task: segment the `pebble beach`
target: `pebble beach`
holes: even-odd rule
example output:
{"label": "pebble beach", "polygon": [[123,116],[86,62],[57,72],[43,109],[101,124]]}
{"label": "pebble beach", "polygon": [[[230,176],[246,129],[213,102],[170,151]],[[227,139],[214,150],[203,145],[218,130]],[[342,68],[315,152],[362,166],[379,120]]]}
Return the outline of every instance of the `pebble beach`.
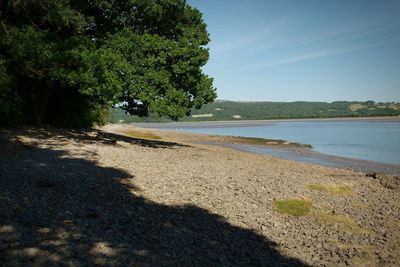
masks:
{"label": "pebble beach", "polygon": [[[0,261],[2,266],[255,266],[397,266],[400,262],[400,197],[399,176],[326,167],[238,151],[229,148],[198,143],[200,136],[142,129],[125,125],[107,125],[98,129],[68,130],[32,128],[16,130],[1,130],[0,135]],[[289,200],[307,204],[303,214],[294,214],[280,206]],[[129,132],[138,133],[143,136],[134,136]],[[158,138],[147,138],[150,133]]]}

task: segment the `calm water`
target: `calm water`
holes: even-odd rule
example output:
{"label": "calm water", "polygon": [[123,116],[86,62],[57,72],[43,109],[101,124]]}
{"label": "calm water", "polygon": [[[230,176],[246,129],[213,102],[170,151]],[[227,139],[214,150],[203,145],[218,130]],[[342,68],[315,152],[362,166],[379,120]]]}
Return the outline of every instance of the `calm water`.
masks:
{"label": "calm water", "polygon": [[300,121],[244,122],[208,123],[183,123],[161,124],[142,124],[141,127],[159,128],[190,132],[212,134],[279,139],[306,144],[311,144],[316,152],[336,156],[394,164],[400,164],[400,120],[383,120],[304,120]]}

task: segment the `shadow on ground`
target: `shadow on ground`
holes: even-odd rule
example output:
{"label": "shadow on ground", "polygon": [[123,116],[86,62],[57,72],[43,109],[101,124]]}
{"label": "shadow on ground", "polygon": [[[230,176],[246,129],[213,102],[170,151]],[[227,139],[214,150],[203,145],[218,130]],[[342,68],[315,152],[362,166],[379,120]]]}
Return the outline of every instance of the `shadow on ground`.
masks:
{"label": "shadow on ground", "polygon": [[[276,249],[277,244],[254,232],[231,225],[221,217],[201,208],[194,206],[173,207],[155,203],[135,195],[136,188],[127,181],[133,178],[130,174],[118,169],[102,167],[86,158],[74,158],[66,151],[25,145],[2,137],[0,146],[0,266],[202,266],[206,265],[217,266],[305,266],[301,261],[281,255]],[[72,136],[48,132],[41,135],[36,133],[43,142],[50,137],[70,140]],[[102,139],[101,135],[91,141],[114,145],[107,136]],[[92,140],[75,132],[75,139],[79,142],[88,142]],[[152,147],[171,147],[162,142],[152,141]]]}
{"label": "shadow on ground", "polygon": [[[83,144],[92,144],[92,143],[108,145],[117,145],[117,142],[125,142],[131,144],[139,145],[144,147],[157,148],[168,148],[185,147],[188,145],[179,144],[179,143],[137,138],[134,138],[113,133],[106,132],[91,128],[74,129],[66,128],[68,129],[52,128],[48,127],[46,128],[28,128],[21,130],[26,135],[41,139],[56,138],[61,141],[71,141]],[[4,131],[3,135],[7,135],[7,131]]]}

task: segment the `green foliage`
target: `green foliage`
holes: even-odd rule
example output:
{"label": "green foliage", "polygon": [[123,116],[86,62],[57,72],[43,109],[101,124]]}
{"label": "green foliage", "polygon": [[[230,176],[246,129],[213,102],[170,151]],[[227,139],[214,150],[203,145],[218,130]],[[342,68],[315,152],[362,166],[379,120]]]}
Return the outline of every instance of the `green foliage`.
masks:
{"label": "green foliage", "polygon": [[[232,115],[240,115],[242,120],[282,119],[309,118],[355,117],[366,116],[395,116],[400,115],[400,103],[377,103],[369,106],[364,102],[335,102],[331,103],[319,102],[247,102],[221,101],[215,101],[215,102],[205,105],[200,110],[192,109],[192,115],[205,114],[213,114],[213,117],[196,117],[187,116],[180,119],[180,121],[199,121],[212,120],[216,121],[227,120],[235,120]],[[109,122],[118,122],[122,120],[124,122],[171,122],[165,117],[160,118],[153,114],[146,118],[138,118],[126,116],[123,111],[117,108],[113,108],[110,112]],[[353,112],[349,107],[353,104],[361,104],[365,107]]]}
{"label": "green foliage", "polygon": [[278,212],[287,214],[295,216],[302,216],[307,215],[310,211],[312,206],[312,202],[310,200],[304,199],[285,199],[281,200],[275,200],[274,203],[276,208]]}
{"label": "green foliage", "polygon": [[322,222],[328,225],[333,225],[335,224],[339,226],[339,230],[349,233],[353,234],[357,234],[370,235],[373,233],[370,229],[365,228],[361,226],[352,218],[347,215],[342,215],[331,213],[318,213],[316,214]]}
{"label": "green foliage", "polygon": [[146,116],[154,114],[175,120],[180,117],[190,114],[192,108],[198,108],[215,100],[216,92],[212,85],[212,79],[204,74],[201,68],[208,60],[208,50],[204,47],[210,40],[200,12],[186,4],[185,0],[123,0],[119,1],[105,0],[92,1],[64,0],[28,0],[14,1],[0,1],[0,69],[1,101],[5,103],[0,109],[4,124],[13,121],[12,114],[19,116],[21,122],[47,123],[65,125],[96,123],[103,123],[109,107],[118,103],[125,112],[133,115]]}

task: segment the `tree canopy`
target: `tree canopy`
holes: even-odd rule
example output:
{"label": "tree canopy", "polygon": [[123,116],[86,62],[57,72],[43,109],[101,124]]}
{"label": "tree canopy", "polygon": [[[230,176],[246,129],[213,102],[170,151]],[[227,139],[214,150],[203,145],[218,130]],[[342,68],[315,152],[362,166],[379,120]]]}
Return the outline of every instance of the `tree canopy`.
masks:
{"label": "tree canopy", "polygon": [[191,107],[199,108],[204,104],[212,102],[217,96],[211,78],[203,73],[201,67],[205,65],[209,56],[206,46],[210,40],[200,12],[187,4],[185,0],[7,0],[0,0],[0,124],[21,123],[45,123],[63,125],[102,123],[110,106],[117,105],[132,115],[147,116],[151,113],[176,119],[190,113]]}

